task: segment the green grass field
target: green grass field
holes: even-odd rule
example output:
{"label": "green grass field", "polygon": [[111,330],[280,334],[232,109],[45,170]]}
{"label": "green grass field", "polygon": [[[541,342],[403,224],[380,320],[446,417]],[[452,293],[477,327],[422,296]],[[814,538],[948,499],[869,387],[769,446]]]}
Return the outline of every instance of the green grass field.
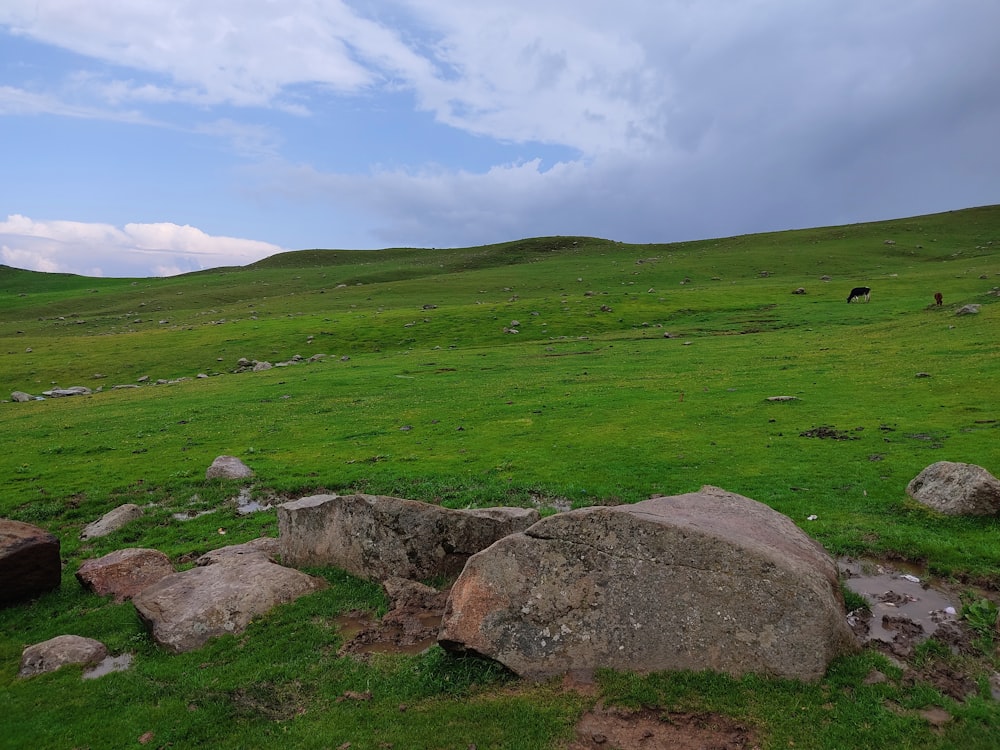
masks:
{"label": "green grass field", "polygon": [[[65,564],[62,589],[0,613],[0,747],[124,747],[151,730],[157,747],[468,748],[556,748],[594,699],[548,685],[522,685],[489,666],[432,652],[359,663],[335,655],[340,636],[330,621],[345,609],[384,607],[381,590],[329,570],[330,589],[274,611],[244,634],[181,657],[158,653],[131,608],[83,592],[73,576],[82,561],[125,546],[157,547],[175,558],[278,532],[274,511],[241,517],[233,507],[238,484],[204,480],[206,467],[220,454],[237,455],[255,470],[253,493],[265,498],[360,490],[458,506],[622,503],[714,485],[755,498],[786,514],[831,552],[910,561],[954,582],[1000,589],[1000,521],[938,517],[909,500],[904,487],[928,464],[942,460],[968,462],[1000,474],[1000,325],[1000,206],[907,219],[664,245],[632,245],[581,237],[538,238],[485,247],[440,250],[306,251],[279,255],[252,265],[161,279],[99,279],[0,269],[0,388],[30,393],[81,385],[98,391],[88,396],[0,404],[6,449],[0,455],[0,515],[40,525],[60,536]],[[604,703],[717,711],[757,727],[762,747],[994,747],[1000,740],[1000,711],[985,682],[998,665],[995,651],[964,667],[983,683],[983,696],[958,704],[868,652],[837,662],[820,686],[706,675],[603,675],[599,686]],[[22,647],[68,631],[138,654],[132,670],[84,683],[73,668],[27,680],[15,678]],[[125,501],[149,505],[144,518],[109,537],[81,543],[81,527]],[[239,358],[281,363],[320,354],[319,360],[234,375]],[[928,705],[945,706],[955,719],[935,730],[913,713]],[[874,665],[895,678],[880,685],[859,685]],[[871,303],[845,303],[854,286],[872,287]],[[371,702],[335,701],[346,690],[372,690]],[[218,512],[181,523],[172,514],[201,508]],[[982,306],[977,315],[954,315],[970,302]],[[821,426],[845,439],[807,436]]]}

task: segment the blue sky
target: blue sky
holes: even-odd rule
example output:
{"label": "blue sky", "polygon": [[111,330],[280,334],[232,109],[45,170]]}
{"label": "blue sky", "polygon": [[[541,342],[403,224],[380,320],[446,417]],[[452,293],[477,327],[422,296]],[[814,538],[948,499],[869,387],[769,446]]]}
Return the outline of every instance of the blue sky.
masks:
{"label": "blue sky", "polygon": [[0,263],[21,268],[99,276],[151,276],[248,263],[280,251],[309,248],[457,247],[552,234],[590,235],[629,242],[662,242],[900,217],[1000,202],[1000,4],[990,0],[910,0],[898,4],[857,0],[499,0],[493,3],[444,0],[5,0],[0,5]]}

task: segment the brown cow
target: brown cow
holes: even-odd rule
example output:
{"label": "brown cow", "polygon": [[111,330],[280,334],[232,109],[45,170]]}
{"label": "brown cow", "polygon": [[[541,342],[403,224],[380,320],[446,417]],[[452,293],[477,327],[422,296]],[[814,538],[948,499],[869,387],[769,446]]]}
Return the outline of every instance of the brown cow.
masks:
{"label": "brown cow", "polygon": [[941,292],[936,292],[934,295],[935,303],[939,306],[943,305],[943,296]]}

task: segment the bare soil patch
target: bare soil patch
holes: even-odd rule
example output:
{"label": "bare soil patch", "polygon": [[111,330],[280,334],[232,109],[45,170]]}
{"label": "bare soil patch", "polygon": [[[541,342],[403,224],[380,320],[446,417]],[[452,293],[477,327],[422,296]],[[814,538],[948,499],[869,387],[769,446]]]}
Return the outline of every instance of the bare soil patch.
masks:
{"label": "bare soil patch", "polygon": [[576,727],[576,737],[565,750],[742,750],[760,747],[753,729],[728,717],[712,713],[662,712],[647,708],[636,711],[599,705],[582,717]]}
{"label": "bare soil patch", "polygon": [[838,429],[832,426],[821,425],[812,429],[801,432],[799,436],[823,439],[844,440],[855,440],[859,437],[850,434],[846,431]]}

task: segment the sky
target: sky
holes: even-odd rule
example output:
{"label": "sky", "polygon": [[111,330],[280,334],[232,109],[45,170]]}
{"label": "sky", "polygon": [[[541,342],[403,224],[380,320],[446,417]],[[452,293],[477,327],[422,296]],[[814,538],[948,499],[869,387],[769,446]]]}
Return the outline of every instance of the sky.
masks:
{"label": "sky", "polygon": [[243,265],[285,250],[463,247],[547,235],[586,235],[632,243],[667,242],[887,219],[1000,203],[1000,4],[994,0],[493,0],[1,0],[0,5],[0,263],[23,269],[111,277],[163,276],[222,266]]}

